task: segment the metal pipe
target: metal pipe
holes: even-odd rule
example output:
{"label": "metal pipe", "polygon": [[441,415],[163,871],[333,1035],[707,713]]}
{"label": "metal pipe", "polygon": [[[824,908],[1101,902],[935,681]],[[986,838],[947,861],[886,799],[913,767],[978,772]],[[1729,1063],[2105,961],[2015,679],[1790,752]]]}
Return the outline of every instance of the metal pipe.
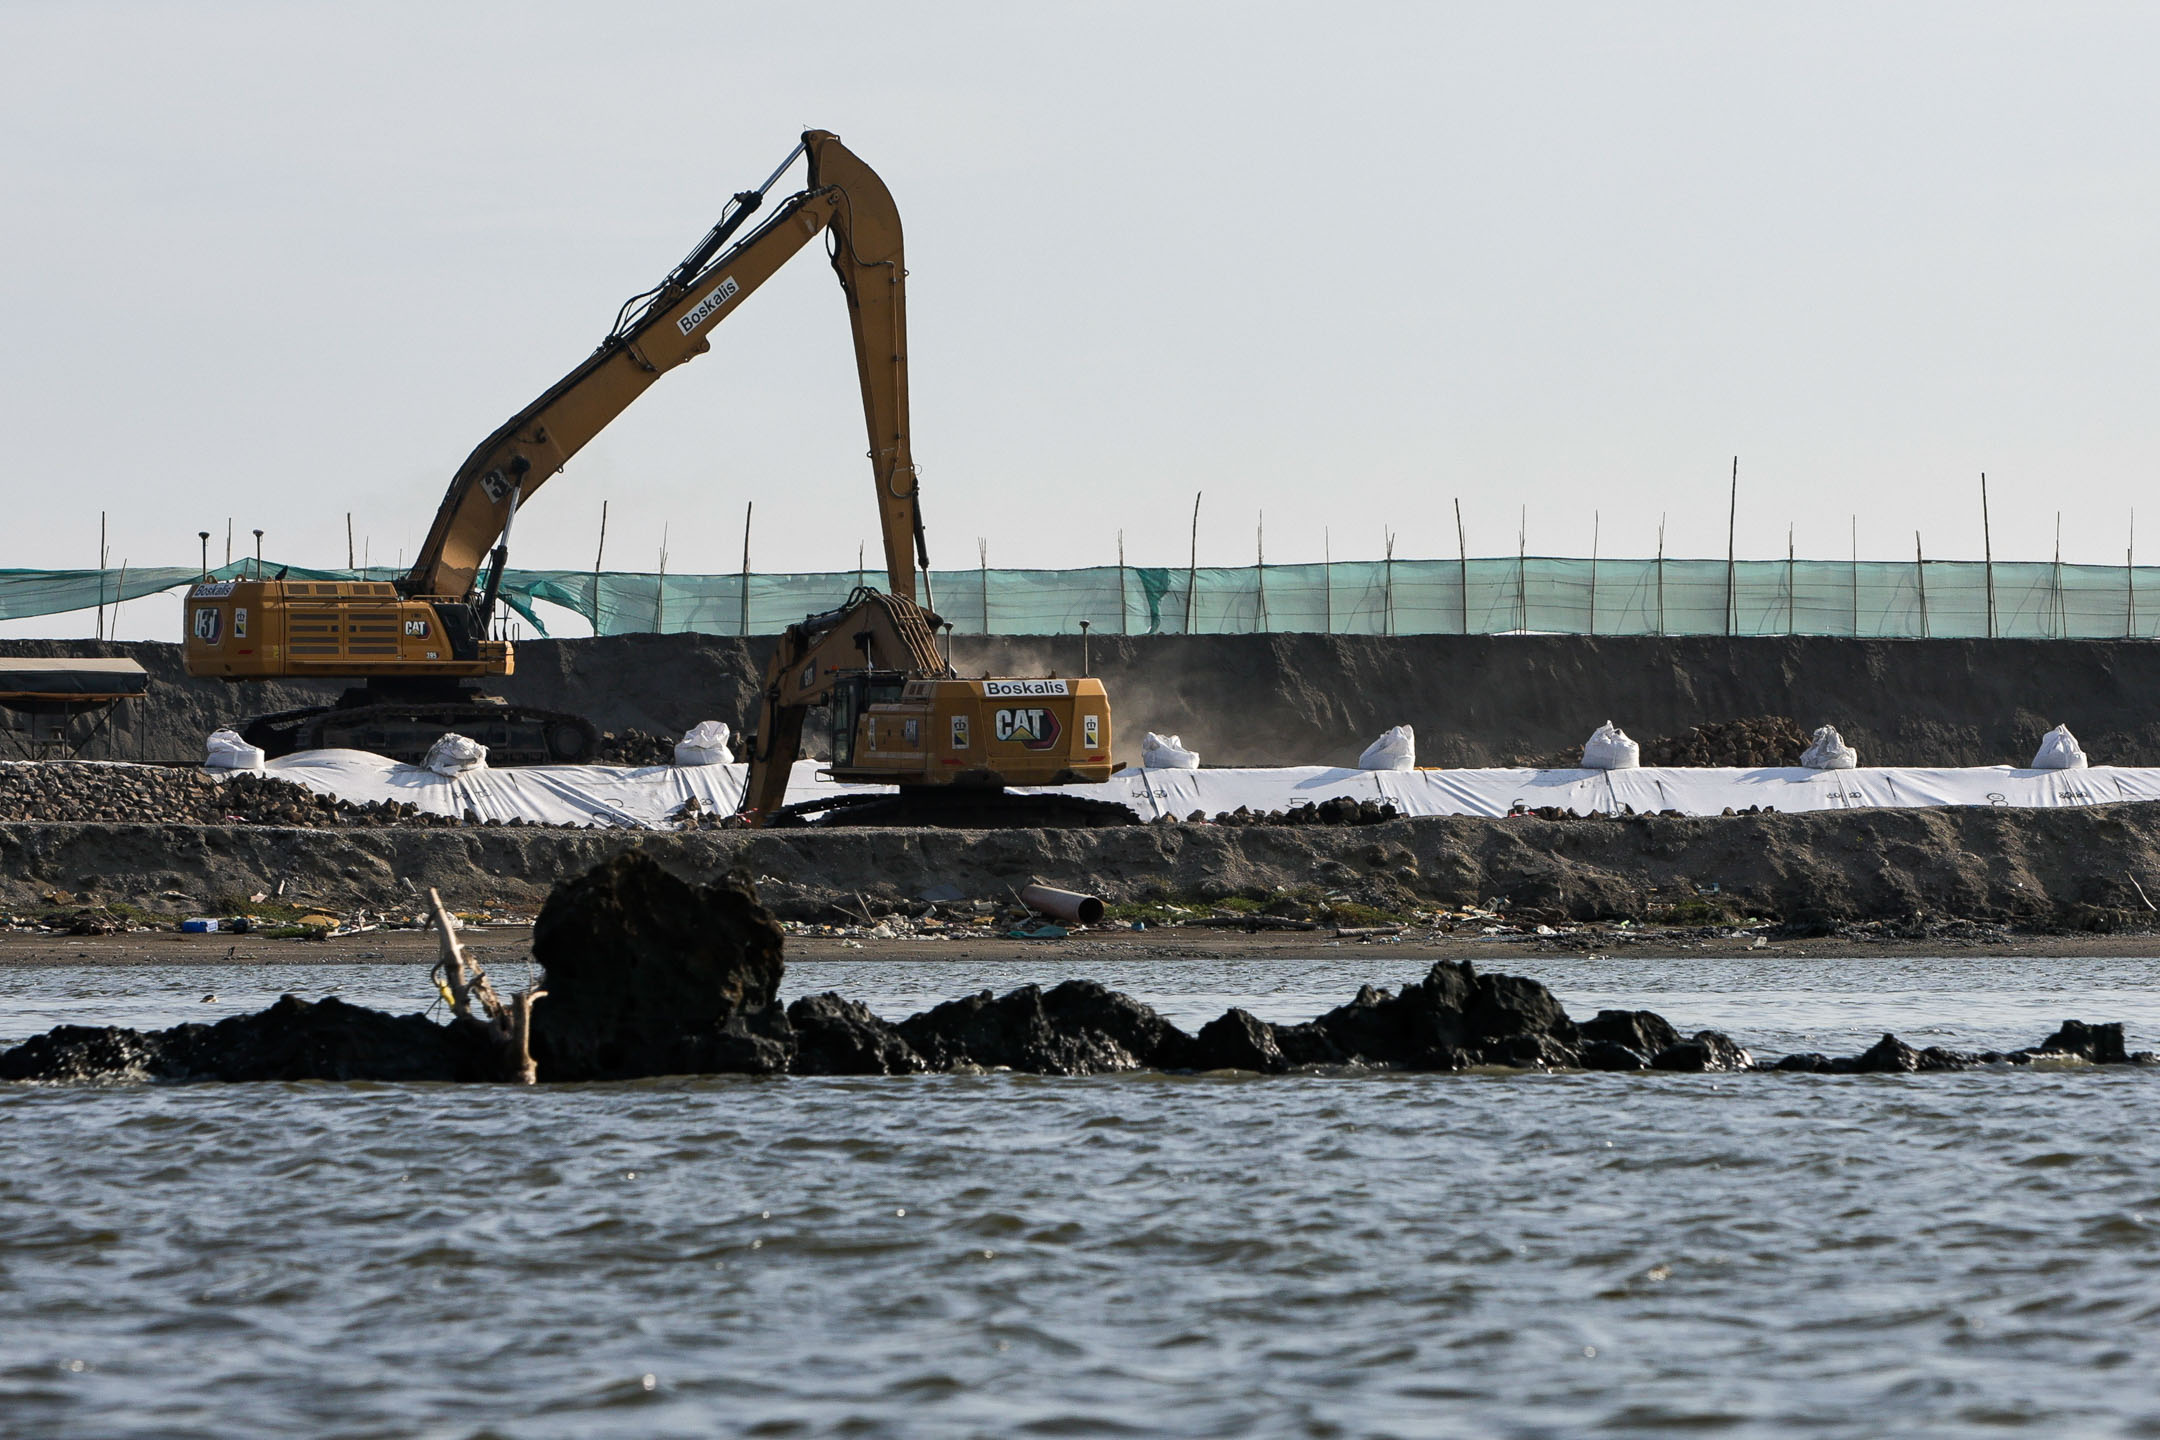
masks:
{"label": "metal pipe", "polygon": [[1046,886],[1038,882],[1032,882],[1018,892],[1019,900],[1030,909],[1055,918],[1079,924],[1095,924],[1101,920],[1105,912],[1104,902],[1096,897]]}

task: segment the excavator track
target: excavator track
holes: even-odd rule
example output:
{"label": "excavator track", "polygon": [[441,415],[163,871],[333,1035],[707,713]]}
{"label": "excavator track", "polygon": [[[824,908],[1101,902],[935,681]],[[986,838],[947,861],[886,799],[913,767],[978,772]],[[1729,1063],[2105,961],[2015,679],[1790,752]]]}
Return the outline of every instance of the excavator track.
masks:
{"label": "excavator track", "polygon": [[1125,805],[1076,796],[956,787],[929,790],[911,787],[892,793],[844,795],[793,804],[774,812],[766,824],[773,828],[848,827],[999,829],[1036,828],[1094,828],[1142,824],[1138,814]]}
{"label": "excavator track", "polygon": [[592,723],[577,715],[506,704],[439,701],[400,703],[387,701],[355,706],[314,707],[254,718],[242,730],[243,737],[273,757],[306,750],[340,748],[363,750],[408,763],[420,764],[435,741],[446,733],[457,733],[487,746],[489,763],[494,766],[592,763],[598,754],[599,736]]}

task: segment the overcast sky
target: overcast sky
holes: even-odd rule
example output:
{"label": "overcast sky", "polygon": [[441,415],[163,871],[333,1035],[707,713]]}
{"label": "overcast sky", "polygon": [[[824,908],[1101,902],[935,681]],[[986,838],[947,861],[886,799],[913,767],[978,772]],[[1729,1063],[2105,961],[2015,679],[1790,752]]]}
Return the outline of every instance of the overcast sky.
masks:
{"label": "overcast sky", "polygon": [[[265,528],[274,558],[342,564],[347,510],[377,563],[412,554],[455,467],[480,439],[593,348],[625,297],[650,285],[812,125],[836,131],[890,183],[907,226],[915,445],[934,560],[1048,567],[1108,563],[1183,564],[1193,492],[1201,491],[1201,563],[1248,564],[1262,510],[1271,562],[1375,555],[1389,526],[1402,556],[1453,555],[1459,496],[1473,553],[1512,553],[1525,509],[1532,553],[1588,554],[1598,511],[1603,554],[1651,554],[1663,513],[1670,554],[1723,554],[1729,465],[1741,456],[1740,555],[1845,555],[1855,514],[1863,557],[1979,556],[1978,474],[1989,472],[1997,558],[2045,558],[2060,508],[2065,558],[2117,562],[2160,457],[2160,7],[2124,5],[1001,5],[0,3],[1,456],[12,506],[0,566],[94,564],[99,509],[111,512],[113,562],[192,564],[198,530]],[[609,568],[651,569],[667,525],[670,571],[734,569],[751,498],[758,569],[846,569],[876,528],[842,295],[813,247],[573,462],[517,524],[515,565],[589,567],[601,500],[610,502]],[[2160,561],[2160,502],[2148,502],[2151,556]]]}

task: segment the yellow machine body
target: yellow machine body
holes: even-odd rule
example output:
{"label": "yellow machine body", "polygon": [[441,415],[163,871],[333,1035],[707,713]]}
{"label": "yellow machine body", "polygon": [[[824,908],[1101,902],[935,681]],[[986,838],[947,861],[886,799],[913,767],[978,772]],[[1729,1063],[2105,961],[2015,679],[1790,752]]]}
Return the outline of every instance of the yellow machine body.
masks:
{"label": "yellow machine body", "polygon": [[424,600],[401,597],[390,582],[228,580],[197,583],[186,595],[185,665],[191,675],[243,679],[282,677],[477,677],[510,675],[514,663],[509,643],[479,640],[468,657],[458,659],[437,609]]}
{"label": "yellow machine body", "polygon": [[1098,679],[996,679],[912,678],[865,676],[860,684],[841,683],[835,690],[833,779],[844,782],[910,785],[1045,786],[1108,781],[1113,771],[1110,705]]}

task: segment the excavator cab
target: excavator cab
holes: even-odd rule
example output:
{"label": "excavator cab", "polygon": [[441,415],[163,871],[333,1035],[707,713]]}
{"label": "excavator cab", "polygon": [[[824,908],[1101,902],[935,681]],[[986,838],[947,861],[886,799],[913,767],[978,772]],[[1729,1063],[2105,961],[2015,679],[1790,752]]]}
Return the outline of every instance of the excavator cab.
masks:
{"label": "excavator cab", "polygon": [[854,767],[863,720],[872,707],[900,703],[907,688],[907,674],[897,671],[866,671],[842,676],[835,686],[830,703],[833,738],[832,766],[837,770]]}

